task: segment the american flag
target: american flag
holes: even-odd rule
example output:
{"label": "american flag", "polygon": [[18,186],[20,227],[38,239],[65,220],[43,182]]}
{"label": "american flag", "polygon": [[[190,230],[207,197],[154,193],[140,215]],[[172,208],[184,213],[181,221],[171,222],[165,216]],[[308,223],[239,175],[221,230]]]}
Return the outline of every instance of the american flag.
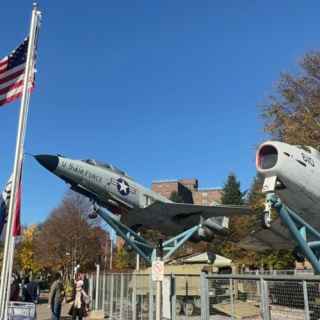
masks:
{"label": "american flag", "polygon": [[[30,39],[26,38],[21,45],[12,52],[12,53],[0,60],[0,106],[13,101],[21,97],[23,88],[24,74],[26,65],[28,45],[29,40]],[[33,75],[28,84],[28,88],[30,89],[34,86]]]}

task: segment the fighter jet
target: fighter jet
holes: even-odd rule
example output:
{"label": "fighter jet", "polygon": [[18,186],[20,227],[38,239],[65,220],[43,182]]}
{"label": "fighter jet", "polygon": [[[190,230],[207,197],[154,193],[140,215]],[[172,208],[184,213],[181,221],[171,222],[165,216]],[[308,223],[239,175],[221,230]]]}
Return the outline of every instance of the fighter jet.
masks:
{"label": "fighter jet", "polygon": [[[283,203],[316,229],[320,229],[320,220],[319,216],[320,202],[320,193],[319,189],[320,183],[320,153],[315,149],[309,146],[297,145],[292,145],[276,141],[267,141],[260,145],[256,154],[256,164],[257,170],[264,178],[263,193],[273,192],[280,198]],[[278,249],[292,249],[295,245],[289,231],[281,222],[280,218],[276,218],[272,222],[266,213],[264,228],[257,229],[245,239],[241,240],[241,245],[246,248],[266,250],[271,248]]]}
{"label": "fighter jet", "polygon": [[202,240],[210,241],[216,233],[220,233],[224,234],[228,228],[228,217],[235,215],[248,214],[252,211],[246,206],[217,205],[213,206],[208,206],[179,203],[175,203],[155,192],[142,186],[136,182],[125,172],[112,165],[99,162],[93,159],[81,160],[75,160],[59,155],[43,155],[36,155],[35,158],[41,165],[70,185],[71,189],[89,198],[94,204],[102,206],[108,210],[113,214],[121,216],[121,222],[136,231],[141,227],[159,230],[162,234],[170,236],[175,235],[201,223],[201,227],[198,232],[191,240],[197,241]]}

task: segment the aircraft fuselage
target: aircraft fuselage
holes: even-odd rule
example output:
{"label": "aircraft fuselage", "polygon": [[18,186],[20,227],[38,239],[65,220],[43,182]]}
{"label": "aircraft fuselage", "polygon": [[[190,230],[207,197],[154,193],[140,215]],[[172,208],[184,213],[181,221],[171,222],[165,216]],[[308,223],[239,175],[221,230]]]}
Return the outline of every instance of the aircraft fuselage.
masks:
{"label": "aircraft fuselage", "polygon": [[260,146],[257,152],[256,162],[257,170],[265,177],[264,192],[273,191],[278,195],[282,202],[305,219],[309,223],[316,227],[320,227],[320,219],[319,215],[320,203],[320,153],[312,147],[290,145],[285,143],[274,141],[267,141]]}
{"label": "aircraft fuselage", "polygon": [[93,194],[97,195],[97,198],[103,200],[104,202],[114,206],[118,205],[127,208],[133,208],[137,207],[142,208],[148,206],[156,200],[167,202],[169,202],[169,200],[137,183],[124,174],[117,173],[112,167],[108,168],[103,165],[95,164],[80,160],[75,160],[59,157],[59,161],[56,169],[54,173],[72,185],[72,186],[76,184],[79,188],[83,187]]}

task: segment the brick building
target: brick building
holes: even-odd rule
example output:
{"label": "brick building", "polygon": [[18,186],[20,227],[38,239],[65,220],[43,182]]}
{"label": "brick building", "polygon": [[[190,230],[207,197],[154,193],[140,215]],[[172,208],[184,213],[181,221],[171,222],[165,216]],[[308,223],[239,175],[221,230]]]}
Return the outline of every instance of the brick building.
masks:
{"label": "brick building", "polygon": [[218,188],[199,189],[198,184],[198,180],[194,178],[192,179],[181,179],[177,180],[157,181],[152,182],[152,190],[158,193],[167,198],[170,198],[170,196],[174,191],[178,193],[184,200],[184,202],[202,205],[210,205],[214,203],[221,203],[222,189]]}

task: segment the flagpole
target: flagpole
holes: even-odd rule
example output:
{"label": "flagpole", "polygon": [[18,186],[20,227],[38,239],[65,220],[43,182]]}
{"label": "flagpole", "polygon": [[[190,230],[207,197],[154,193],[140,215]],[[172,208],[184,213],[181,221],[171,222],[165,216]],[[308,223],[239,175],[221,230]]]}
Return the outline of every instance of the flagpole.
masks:
{"label": "flagpole", "polygon": [[29,81],[33,71],[33,61],[35,45],[36,30],[41,14],[36,3],[33,6],[30,29],[26,64],[21,102],[19,119],[16,144],[14,165],[13,168],[13,176],[11,194],[7,219],[6,233],[4,247],[3,265],[2,266],[0,289],[0,319],[7,319],[7,307],[10,290],[10,276],[11,278],[14,250],[14,239],[13,235],[14,219],[14,210],[16,206],[16,201],[17,191],[21,173],[21,165],[23,157],[23,150],[26,127],[26,119],[28,111],[29,93],[30,95]]}

